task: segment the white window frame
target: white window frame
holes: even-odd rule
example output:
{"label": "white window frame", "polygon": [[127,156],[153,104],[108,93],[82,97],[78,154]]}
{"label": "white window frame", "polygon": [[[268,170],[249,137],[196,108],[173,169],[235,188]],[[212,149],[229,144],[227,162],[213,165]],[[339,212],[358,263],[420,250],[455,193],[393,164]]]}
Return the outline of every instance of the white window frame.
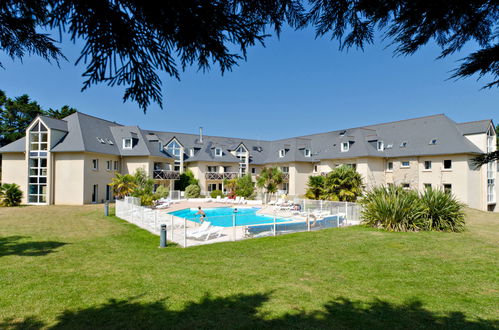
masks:
{"label": "white window frame", "polygon": [[[445,171],[451,171],[453,167],[453,166],[452,162],[453,163],[451,159],[444,159],[442,162],[442,170]],[[450,161],[450,167],[445,167],[445,161]]]}
{"label": "white window frame", "polygon": [[112,169],[112,162],[111,160],[107,160],[106,163],[106,171],[111,171]]}
{"label": "white window frame", "polygon": [[318,165],[314,165],[313,171],[314,173],[318,173]]}
{"label": "white window frame", "polygon": [[432,139],[429,141],[429,145],[436,145],[438,143],[438,139],[434,139],[436,138]]}
{"label": "white window frame", "polygon": [[281,169],[282,172],[285,173],[289,173],[289,166],[282,166]]}
{"label": "white window frame", "polygon": [[[426,171],[431,171],[432,169],[432,161],[428,160],[427,160],[423,162],[423,170]],[[426,164],[429,163],[429,168],[426,168]]]}
{"label": "white window frame", "polygon": [[[132,149],[133,147],[133,139],[131,138],[124,138],[123,141],[123,149]],[[129,146],[127,146],[127,142],[129,142]]]}
{"label": "white window frame", "polygon": [[251,168],[251,173],[254,174],[256,174],[256,168],[254,167]]}
{"label": "white window frame", "polygon": [[406,148],[408,143],[407,141],[403,141],[400,145],[400,148]]}
{"label": "white window frame", "polygon": [[114,171],[118,171],[119,169],[119,162],[115,160],[113,163],[113,167]]}
{"label": "white window frame", "polygon": [[[401,161],[401,168],[410,168],[410,161]],[[404,165],[404,163],[408,163],[408,165]]]}
{"label": "white window frame", "polygon": [[97,171],[99,170],[99,159],[92,159],[92,170]]}
{"label": "white window frame", "polygon": [[280,158],[284,158],[285,154],[286,154],[285,149],[280,149],[279,152],[279,156]]}
{"label": "white window frame", "polygon": [[341,145],[341,152],[348,152],[349,150],[350,143],[348,142],[342,142]]}
{"label": "white window frame", "polygon": [[218,157],[222,157],[223,153],[222,148],[217,148],[219,147],[215,148],[215,156]]}
{"label": "white window frame", "polygon": [[193,157],[195,152],[194,153],[194,148],[190,148],[189,151],[189,156],[192,157]]}
{"label": "white window frame", "polygon": [[311,157],[311,150],[309,149],[304,149],[304,157],[309,157],[307,158]]}
{"label": "white window frame", "polygon": [[[387,165],[386,170],[388,172],[393,172],[393,167],[394,163],[391,161],[386,163],[388,164]],[[391,167],[390,165],[391,163]]]}
{"label": "white window frame", "polygon": [[377,150],[380,151],[384,151],[384,142],[382,141],[377,141]]}

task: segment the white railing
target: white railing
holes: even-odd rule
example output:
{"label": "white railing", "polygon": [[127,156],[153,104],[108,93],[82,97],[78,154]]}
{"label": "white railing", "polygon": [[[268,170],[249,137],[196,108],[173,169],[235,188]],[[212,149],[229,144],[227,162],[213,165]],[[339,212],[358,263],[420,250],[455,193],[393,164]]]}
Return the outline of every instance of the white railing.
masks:
{"label": "white railing", "polygon": [[205,179],[208,180],[220,180],[229,179],[227,180],[233,179],[239,177],[239,172],[225,172],[221,173],[217,172],[208,172],[206,173],[205,174]]}

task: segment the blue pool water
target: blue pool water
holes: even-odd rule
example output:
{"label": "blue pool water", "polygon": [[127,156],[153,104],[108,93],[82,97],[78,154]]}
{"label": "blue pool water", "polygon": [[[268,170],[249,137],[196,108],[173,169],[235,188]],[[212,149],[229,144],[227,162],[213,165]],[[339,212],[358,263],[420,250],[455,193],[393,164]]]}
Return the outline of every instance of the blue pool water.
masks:
{"label": "blue pool water", "polygon": [[[224,207],[222,208],[203,208],[203,210],[206,214],[206,221],[211,222],[213,226],[231,227],[233,223],[233,220],[232,216],[234,212],[234,208]],[[256,213],[260,208],[240,208],[236,214],[236,226],[273,223],[273,217],[270,217],[257,214]],[[200,215],[194,215],[198,212],[198,208],[189,208],[168,213],[175,216],[198,222],[200,221]],[[276,222],[290,221],[286,219],[277,218]]]}

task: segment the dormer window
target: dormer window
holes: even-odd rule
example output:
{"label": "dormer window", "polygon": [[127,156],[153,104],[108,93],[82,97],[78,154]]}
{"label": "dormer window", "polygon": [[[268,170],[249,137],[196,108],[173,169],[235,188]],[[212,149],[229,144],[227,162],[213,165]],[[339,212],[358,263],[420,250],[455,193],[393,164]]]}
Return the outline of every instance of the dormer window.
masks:
{"label": "dormer window", "polygon": [[105,144],[106,143],[105,140],[99,137],[97,137],[97,139],[100,143]]}
{"label": "dormer window", "polygon": [[222,155],[222,149],[220,148],[215,148],[215,156],[217,157],[221,157]]}
{"label": "dormer window", "polygon": [[107,139],[107,143],[110,145],[114,145],[113,141],[109,139]]}
{"label": "dormer window", "polygon": [[405,148],[407,145],[407,141],[403,141],[400,145],[400,148]]}
{"label": "dormer window", "polygon": [[304,156],[307,157],[311,157],[311,150],[309,149],[305,149],[304,152]]}
{"label": "dormer window", "polygon": [[342,137],[345,136],[346,132],[345,130],[343,132],[342,130],[339,134],[341,138]]}
{"label": "dormer window", "polygon": [[389,144],[387,144],[385,148],[388,149],[389,149],[393,148],[393,144],[391,143]]}
{"label": "dormer window", "polygon": [[350,143],[348,142],[342,142],[341,145],[341,152],[345,152],[349,151],[349,149]]}
{"label": "dormer window", "polygon": [[124,138],[123,141],[123,149],[132,149],[132,138]]}
{"label": "dormer window", "polygon": [[163,143],[160,141],[158,141],[159,147],[159,151],[162,152],[163,150]]}
{"label": "dormer window", "polygon": [[436,145],[437,143],[437,139],[432,139],[431,141],[430,139],[429,145]]}
{"label": "dormer window", "polygon": [[383,141],[378,141],[377,144],[377,150],[380,151],[384,151],[384,145]]}
{"label": "dormer window", "polygon": [[194,148],[190,148],[189,151],[189,156],[192,157],[194,156],[195,152]]}
{"label": "dormer window", "polygon": [[286,153],[285,149],[280,149],[279,152],[279,157],[282,158],[284,157]]}

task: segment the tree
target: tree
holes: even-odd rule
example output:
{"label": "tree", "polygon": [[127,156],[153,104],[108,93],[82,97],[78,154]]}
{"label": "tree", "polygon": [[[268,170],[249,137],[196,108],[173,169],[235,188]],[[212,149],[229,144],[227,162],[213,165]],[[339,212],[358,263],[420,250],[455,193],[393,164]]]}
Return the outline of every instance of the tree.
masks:
{"label": "tree", "polygon": [[113,188],[114,193],[118,199],[129,196],[133,193],[137,186],[134,176],[129,174],[124,174],[116,173],[112,181],[109,185]]}
{"label": "tree", "polygon": [[499,125],[497,125],[495,129],[496,131],[496,144],[497,148],[496,151],[479,155],[473,158],[473,162],[475,166],[480,167],[485,164],[490,163],[495,161],[499,161]]}
{"label": "tree", "polygon": [[19,206],[21,202],[23,194],[18,185],[14,183],[10,184],[6,183],[0,186],[0,205],[8,207]]}
{"label": "tree", "polygon": [[318,200],[320,199],[322,194],[324,183],[324,176],[318,175],[320,176],[310,176],[308,179],[307,185],[308,187],[305,194],[305,197],[309,199]]}
{"label": "tree", "polygon": [[259,188],[263,188],[266,194],[272,194],[276,193],[278,189],[278,185],[283,182],[283,175],[281,170],[277,167],[264,167],[261,172],[257,179],[257,185]]}
{"label": "tree", "polygon": [[75,112],[77,110],[66,105],[59,110],[57,109],[50,109],[46,111],[35,101],[31,100],[29,96],[25,94],[13,99],[7,97],[4,91],[0,90],[0,147],[23,137],[28,126],[37,116],[44,115],[52,118],[61,119]]}
{"label": "tree", "polygon": [[497,40],[497,18],[499,14],[498,1],[487,0],[456,1],[452,0],[417,1],[397,0],[341,0],[335,1],[313,0],[228,0],[210,1],[188,0],[169,0],[158,2],[131,0],[126,1],[6,0],[0,6],[0,46],[10,57],[22,59],[25,55],[38,55],[50,61],[59,61],[65,58],[50,35],[38,32],[49,28],[68,32],[72,41],[83,40],[84,44],[77,62],[85,63],[83,90],[97,83],[125,86],[124,101],[135,101],[145,112],[151,101],[162,106],[160,72],[180,80],[180,71],[194,64],[201,70],[208,70],[212,64],[219,66],[222,73],[229,71],[241,60],[246,58],[247,48],[263,41],[271,28],[278,34],[285,23],[297,29],[310,25],[315,27],[318,35],[340,40],[342,49],[354,46],[361,48],[374,41],[375,31],[380,30],[396,47],[395,54],[410,55],[433,39],[443,49],[440,58],[458,51],[468,42],[476,42],[480,48],[465,58],[452,77],[457,78],[478,74],[479,78],[489,75],[493,78],[485,87],[499,87],[499,44]]}
{"label": "tree", "polygon": [[340,201],[355,202],[358,196],[362,195],[362,178],[358,172],[352,167],[343,165],[336,168],[325,177],[321,194],[321,199],[336,201]]}
{"label": "tree", "polygon": [[236,184],[236,188],[235,192],[237,196],[248,198],[251,198],[253,195],[255,190],[254,188],[254,184],[250,175],[244,175],[244,176],[237,178]]}
{"label": "tree", "polygon": [[187,169],[186,171],[180,174],[179,178],[180,179],[175,181],[174,186],[175,190],[185,191],[186,187],[190,185],[198,185],[199,181],[195,178],[193,173],[191,170]]}

